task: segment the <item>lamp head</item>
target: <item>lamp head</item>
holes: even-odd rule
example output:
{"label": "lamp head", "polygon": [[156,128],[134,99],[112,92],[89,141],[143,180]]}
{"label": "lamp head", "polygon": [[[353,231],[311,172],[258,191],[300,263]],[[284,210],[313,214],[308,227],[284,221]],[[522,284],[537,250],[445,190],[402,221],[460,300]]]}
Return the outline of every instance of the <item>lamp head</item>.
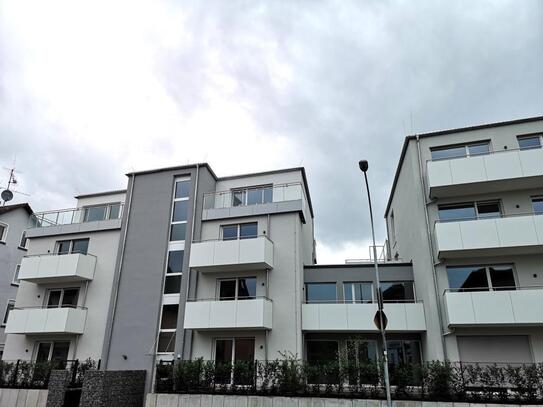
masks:
{"label": "lamp head", "polygon": [[366,172],[368,169],[368,161],[366,160],[360,160],[359,162],[359,166],[361,170],[361,171]]}

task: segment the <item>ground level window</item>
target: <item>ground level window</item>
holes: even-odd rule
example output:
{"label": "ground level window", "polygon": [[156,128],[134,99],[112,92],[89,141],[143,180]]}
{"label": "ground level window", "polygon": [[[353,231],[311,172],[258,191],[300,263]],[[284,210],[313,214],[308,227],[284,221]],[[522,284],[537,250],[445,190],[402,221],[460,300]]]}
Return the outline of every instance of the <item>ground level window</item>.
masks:
{"label": "ground level window", "polygon": [[253,364],[255,357],[255,338],[219,338],[215,340],[215,354],[216,380],[223,384],[233,382],[237,384],[251,384],[253,381]]}
{"label": "ground level window", "polygon": [[57,362],[62,365],[65,364],[68,359],[70,345],[70,341],[61,341],[57,342],[41,342],[37,344],[36,362],[46,362],[50,361]]}

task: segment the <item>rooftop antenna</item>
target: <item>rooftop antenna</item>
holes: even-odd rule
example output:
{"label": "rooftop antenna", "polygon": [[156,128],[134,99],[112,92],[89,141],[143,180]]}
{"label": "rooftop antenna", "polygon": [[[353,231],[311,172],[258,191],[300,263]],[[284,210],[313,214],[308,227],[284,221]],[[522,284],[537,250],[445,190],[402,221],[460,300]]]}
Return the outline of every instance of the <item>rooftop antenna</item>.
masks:
{"label": "rooftop antenna", "polygon": [[29,196],[28,194],[18,191],[11,189],[11,185],[17,185],[18,183],[17,179],[14,174],[21,172],[16,171],[15,167],[11,168],[3,167],[5,170],[9,171],[9,179],[6,187],[1,185],[0,184],[0,188],[4,188],[0,195],[3,202],[1,206],[5,206],[6,202],[11,201],[14,196],[14,192],[22,195]]}

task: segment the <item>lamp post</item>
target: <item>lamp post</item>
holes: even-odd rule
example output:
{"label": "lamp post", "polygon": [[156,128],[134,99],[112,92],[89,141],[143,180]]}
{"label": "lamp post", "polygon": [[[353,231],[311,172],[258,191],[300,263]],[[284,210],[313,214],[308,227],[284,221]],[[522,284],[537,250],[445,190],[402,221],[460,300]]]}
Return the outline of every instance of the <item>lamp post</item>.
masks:
{"label": "lamp post", "polygon": [[383,369],[384,373],[385,388],[388,407],[392,407],[391,397],[389,375],[388,365],[387,344],[385,331],[386,327],[386,317],[383,311],[382,291],[380,281],[376,247],[372,207],[369,185],[367,176],[368,164],[368,160],[360,160],[359,165],[360,169],[364,174],[365,183],[368,197],[369,210],[372,236],[373,246],[373,253],[378,304],[378,310],[374,320],[380,331],[382,339],[384,365]]}

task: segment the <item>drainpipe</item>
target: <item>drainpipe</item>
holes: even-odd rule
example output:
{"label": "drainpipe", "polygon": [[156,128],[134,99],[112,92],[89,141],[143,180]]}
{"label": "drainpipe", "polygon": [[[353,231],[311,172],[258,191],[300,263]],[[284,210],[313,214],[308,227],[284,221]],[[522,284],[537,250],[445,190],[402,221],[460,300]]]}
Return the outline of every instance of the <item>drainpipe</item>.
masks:
{"label": "drainpipe", "polygon": [[425,222],[426,224],[428,244],[431,252],[431,258],[432,276],[436,301],[440,330],[440,335],[444,358],[446,361],[448,358],[446,344],[444,336],[445,336],[443,321],[441,301],[439,295],[439,289],[437,280],[435,264],[436,264],[434,257],[435,255],[435,250],[428,212],[428,206],[431,202],[426,199],[426,194],[427,188],[424,175],[419,135],[416,135],[417,150],[419,169],[419,175],[422,187],[422,196],[424,203]]}
{"label": "drainpipe", "polygon": [[124,257],[124,254],[127,236],[127,232],[131,207],[134,185],[135,175],[131,173],[130,188],[130,193],[128,201],[128,206],[126,209],[126,222],[121,244],[121,250],[119,262],[119,271],[114,289],[115,290],[114,295],[112,308],[111,319],[108,328],[106,345],[104,345],[103,370],[107,370],[111,341],[112,339],[113,323],[116,311],[119,290]]}

